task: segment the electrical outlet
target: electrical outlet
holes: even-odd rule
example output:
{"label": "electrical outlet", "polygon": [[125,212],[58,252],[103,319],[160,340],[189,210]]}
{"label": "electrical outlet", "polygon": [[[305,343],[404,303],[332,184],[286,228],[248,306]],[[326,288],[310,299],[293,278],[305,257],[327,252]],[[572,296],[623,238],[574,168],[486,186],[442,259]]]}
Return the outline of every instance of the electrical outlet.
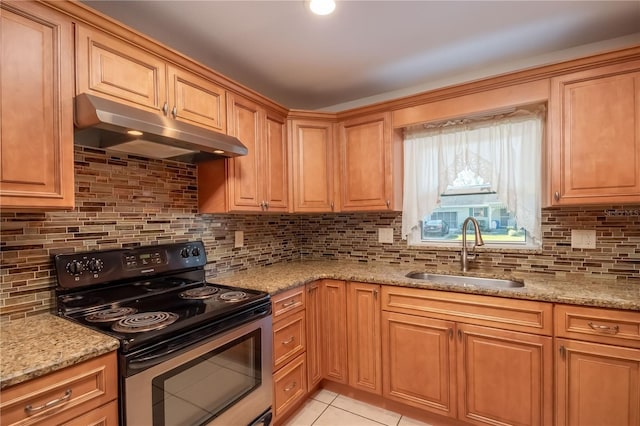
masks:
{"label": "electrical outlet", "polygon": [[239,248],[244,246],[244,235],[243,231],[235,231],[235,241],[234,246],[235,248]]}
{"label": "electrical outlet", "polygon": [[575,230],[571,229],[571,248],[592,249],[596,249],[596,234],[595,230]]}
{"label": "electrical outlet", "polygon": [[379,228],[378,231],[378,239],[379,243],[389,244],[393,244],[394,240],[393,239],[393,228]]}

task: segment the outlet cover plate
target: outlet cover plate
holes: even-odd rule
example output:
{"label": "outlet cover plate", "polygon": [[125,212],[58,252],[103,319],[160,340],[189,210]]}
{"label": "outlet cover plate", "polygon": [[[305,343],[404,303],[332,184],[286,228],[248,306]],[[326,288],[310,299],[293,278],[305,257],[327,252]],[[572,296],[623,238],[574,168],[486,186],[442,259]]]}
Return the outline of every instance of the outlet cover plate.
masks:
{"label": "outlet cover plate", "polygon": [[235,248],[239,248],[244,246],[244,236],[243,231],[235,231],[235,239],[234,246]]}
{"label": "outlet cover plate", "polygon": [[571,248],[592,249],[596,249],[596,234],[595,230],[577,230],[571,229]]}
{"label": "outlet cover plate", "polygon": [[393,228],[379,228],[378,231],[378,239],[379,243],[388,244],[393,244],[394,240],[393,239]]}

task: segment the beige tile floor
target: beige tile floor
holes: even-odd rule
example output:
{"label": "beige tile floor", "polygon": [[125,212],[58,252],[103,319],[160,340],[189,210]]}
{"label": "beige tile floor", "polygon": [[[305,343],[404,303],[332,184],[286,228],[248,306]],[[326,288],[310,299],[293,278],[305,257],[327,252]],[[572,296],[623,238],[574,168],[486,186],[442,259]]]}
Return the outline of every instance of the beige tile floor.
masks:
{"label": "beige tile floor", "polygon": [[348,397],[321,388],[295,413],[291,416],[284,426],[378,426],[382,425],[393,426],[429,426],[428,424],[415,420],[394,412],[370,405]]}

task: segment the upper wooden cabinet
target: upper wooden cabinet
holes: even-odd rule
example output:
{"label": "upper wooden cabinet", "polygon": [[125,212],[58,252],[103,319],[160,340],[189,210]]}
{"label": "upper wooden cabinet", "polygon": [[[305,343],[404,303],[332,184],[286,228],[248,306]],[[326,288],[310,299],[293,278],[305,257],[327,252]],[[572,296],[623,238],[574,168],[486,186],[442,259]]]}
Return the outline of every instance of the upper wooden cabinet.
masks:
{"label": "upper wooden cabinet", "polygon": [[34,2],[2,2],[0,17],[1,63],[0,84],[0,204],[3,209],[21,209],[26,208],[45,209],[74,208],[73,121],[73,26],[69,18]]}
{"label": "upper wooden cabinet", "polygon": [[335,168],[334,149],[334,124],[330,121],[322,119],[294,119],[290,121],[291,138],[290,136],[291,148],[293,207],[293,212],[331,212],[337,210],[334,191]]}
{"label": "upper wooden cabinet", "polygon": [[211,81],[184,69],[173,66],[154,54],[118,38],[97,30],[78,25],[76,32],[76,77],[77,93],[90,93],[168,116],[197,125],[226,133],[226,94],[224,89]]}
{"label": "upper wooden cabinet", "polygon": [[228,94],[228,102],[229,134],[238,138],[248,149],[248,155],[222,160],[216,160],[198,164],[198,179],[199,207],[201,213],[253,211],[288,212],[288,175],[286,118],[281,115],[239,95]]}
{"label": "upper wooden cabinet", "polygon": [[555,206],[606,203],[640,203],[640,60],[590,69],[556,77],[551,80],[551,95],[549,107],[550,139],[549,159],[550,163],[550,189],[548,204]]}
{"label": "upper wooden cabinet", "polygon": [[339,123],[339,147],[341,211],[359,211],[402,210],[402,139],[394,135],[391,124],[391,113],[379,113],[346,121]]}

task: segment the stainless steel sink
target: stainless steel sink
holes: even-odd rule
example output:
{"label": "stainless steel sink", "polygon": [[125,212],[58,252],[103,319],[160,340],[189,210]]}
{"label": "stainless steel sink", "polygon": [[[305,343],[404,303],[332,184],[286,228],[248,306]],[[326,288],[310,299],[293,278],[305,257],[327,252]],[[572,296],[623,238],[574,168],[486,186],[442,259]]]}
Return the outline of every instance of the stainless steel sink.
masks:
{"label": "stainless steel sink", "polygon": [[500,279],[475,277],[437,274],[421,272],[411,272],[405,276],[409,278],[438,283],[467,286],[471,285],[475,286],[491,288],[517,288],[524,287],[524,283],[519,281]]}

